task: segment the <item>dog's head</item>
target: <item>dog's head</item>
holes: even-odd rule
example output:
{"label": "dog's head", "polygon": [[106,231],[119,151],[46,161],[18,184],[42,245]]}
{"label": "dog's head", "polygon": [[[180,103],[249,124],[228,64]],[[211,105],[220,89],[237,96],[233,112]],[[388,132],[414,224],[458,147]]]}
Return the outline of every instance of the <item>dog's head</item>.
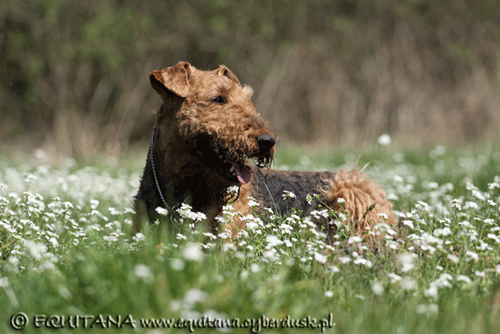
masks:
{"label": "dog's head", "polygon": [[199,70],[186,62],[181,62],[176,65],[160,70],[150,72],[150,80],[153,87],[162,97],[163,105],[159,113],[157,121],[159,125],[167,119],[171,122],[174,130],[190,148],[194,159],[210,168],[227,180],[236,184],[244,184],[249,182],[251,178],[251,170],[248,160],[253,160],[258,167],[265,167],[270,165],[273,157],[276,138],[256,111],[251,99],[253,92],[250,87],[242,85],[234,74],[226,67],[222,65],[214,71],[205,71]]}

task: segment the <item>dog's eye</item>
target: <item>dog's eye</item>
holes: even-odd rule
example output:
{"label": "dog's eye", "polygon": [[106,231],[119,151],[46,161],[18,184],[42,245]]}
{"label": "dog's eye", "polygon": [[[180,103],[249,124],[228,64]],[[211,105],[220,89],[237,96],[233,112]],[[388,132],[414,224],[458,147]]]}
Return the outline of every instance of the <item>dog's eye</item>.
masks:
{"label": "dog's eye", "polygon": [[213,98],[213,102],[217,103],[218,104],[224,104],[226,103],[226,99],[222,96],[217,96],[214,100]]}

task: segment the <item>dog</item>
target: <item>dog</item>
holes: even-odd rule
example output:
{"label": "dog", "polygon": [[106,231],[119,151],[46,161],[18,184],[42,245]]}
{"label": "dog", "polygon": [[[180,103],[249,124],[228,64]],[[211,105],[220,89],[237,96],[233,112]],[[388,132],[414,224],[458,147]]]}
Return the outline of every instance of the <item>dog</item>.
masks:
{"label": "dog", "polygon": [[[304,216],[321,207],[327,207],[340,214],[345,214],[344,222],[356,233],[365,236],[380,222],[395,226],[395,218],[392,212],[392,204],[387,200],[383,189],[355,168],[350,171],[324,172],[283,171],[270,169],[274,154],[277,137],[256,111],[251,99],[253,92],[249,86],[242,85],[236,76],[223,64],[213,71],[199,70],[187,62],[180,62],[174,66],[152,71],[149,75],[151,85],[161,97],[163,103],[157,113],[146,164],[135,201],[135,210],[140,217],[146,212],[150,223],[158,218],[157,207],[162,207],[172,214],[180,204],[186,202],[191,205],[193,211],[204,213],[211,232],[216,233],[221,229],[217,217],[230,199],[228,188],[236,186],[239,190],[239,195],[233,204],[235,211],[245,214],[250,212],[250,198],[255,199],[259,204],[256,214],[262,214],[266,207],[284,216],[296,209]],[[336,229],[329,217],[314,218],[315,223],[331,237]],[[224,227],[236,239],[239,230],[245,229],[245,220],[236,218]],[[135,219],[133,233],[141,230],[140,219]],[[283,196],[285,191],[292,195]]]}

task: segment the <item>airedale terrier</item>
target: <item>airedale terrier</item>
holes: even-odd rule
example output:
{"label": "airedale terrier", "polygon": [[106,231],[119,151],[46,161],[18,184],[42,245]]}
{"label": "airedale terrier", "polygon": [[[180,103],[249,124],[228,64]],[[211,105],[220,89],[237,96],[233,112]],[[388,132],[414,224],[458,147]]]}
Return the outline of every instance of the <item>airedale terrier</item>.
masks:
{"label": "airedale terrier", "polygon": [[[157,219],[156,207],[164,207],[171,212],[184,201],[190,203],[193,211],[205,213],[212,232],[217,232],[219,228],[217,217],[229,199],[228,187],[239,186],[239,195],[234,204],[234,209],[244,214],[249,211],[249,197],[253,198],[260,203],[259,209],[269,207],[282,214],[288,214],[294,208],[306,215],[323,204],[337,211],[347,213],[346,223],[359,233],[370,231],[374,225],[382,221],[391,225],[395,223],[391,203],[385,198],[385,191],[358,171],[316,172],[282,171],[269,169],[275,149],[276,138],[256,111],[251,99],[253,92],[250,87],[242,85],[234,74],[224,65],[213,71],[201,71],[184,61],[174,66],[150,72],[150,79],[152,86],[162,98],[163,103],[156,115],[156,120],[146,163],[139,190],[135,198],[135,205],[138,215],[146,210],[150,222]],[[246,228],[244,221],[237,219],[225,227],[235,238],[238,230]],[[335,233],[334,226],[329,224],[329,219],[315,219],[318,225],[324,227],[331,234]],[[319,194],[313,204],[306,199],[306,195]],[[284,190],[294,194],[295,198],[283,198]],[[134,232],[141,228],[135,221]]]}

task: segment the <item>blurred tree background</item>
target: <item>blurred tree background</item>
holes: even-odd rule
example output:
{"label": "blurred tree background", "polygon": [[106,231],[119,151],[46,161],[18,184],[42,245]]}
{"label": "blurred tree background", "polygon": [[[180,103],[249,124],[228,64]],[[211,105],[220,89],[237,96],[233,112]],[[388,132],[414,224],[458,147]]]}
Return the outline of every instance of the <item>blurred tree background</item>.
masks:
{"label": "blurred tree background", "polygon": [[0,7],[0,144],[20,143],[86,160],[100,154],[119,156],[127,151],[131,143],[149,139],[154,111],[159,107],[160,99],[149,85],[148,74],[150,70],[172,65],[185,59],[199,69],[213,69],[220,64],[226,64],[241,80],[255,88],[254,100],[257,109],[283,141],[302,143],[328,143],[332,145],[360,145],[387,132],[398,143],[405,145],[445,144],[498,139],[500,127],[500,2],[496,0],[316,0],[194,1],[90,0],[86,1],[2,0]]}

